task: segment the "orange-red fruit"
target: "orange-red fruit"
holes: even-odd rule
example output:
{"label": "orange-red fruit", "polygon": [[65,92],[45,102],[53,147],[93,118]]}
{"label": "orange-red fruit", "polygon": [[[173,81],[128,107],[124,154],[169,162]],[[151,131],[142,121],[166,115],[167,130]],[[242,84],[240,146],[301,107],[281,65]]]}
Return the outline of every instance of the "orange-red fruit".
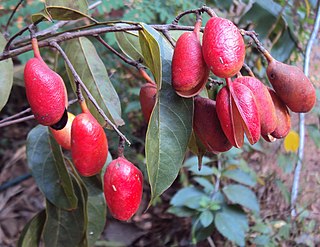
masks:
{"label": "orange-red fruit", "polygon": [[276,93],[276,92],[269,88],[269,92],[271,96],[275,106],[277,118],[277,124],[276,128],[271,134],[272,137],[279,139],[283,138],[289,133],[291,126],[291,120],[289,112],[286,105],[284,103],[281,99]]}
{"label": "orange-red fruit", "polygon": [[140,170],[125,158],[120,157],[111,162],[108,166],[104,175],[104,193],[107,205],[113,217],[120,220],[125,221],[129,220],[137,211],[140,205],[142,196],[143,188],[143,176]]}
{"label": "orange-red fruit", "polygon": [[192,97],[198,94],[204,87],[208,79],[210,70],[206,64],[203,57],[202,52],[199,36],[200,22],[197,22],[194,32],[187,32],[181,35],[177,41],[174,51],[172,61],[172,85],[175,90],[177,94],[183,97]]}
{"label": "orange-red fruit", "polygon": [[315,89],[310,81],[306,75],[296,66],[288,65],[280,62],[272,58],[269,62],[267,69],[267,75],[269,80],[277,94],[281,99],[288,107],[291,111],[301,113],[310,111],[315,104],[316,100],[316,94]]}
{"label": "orange-red fruit", "polygon": [[236,79],[234,80],[241,83],[245,85],[251,90],[255,97],[257,105],[259,111],[261,127],[261,134],[263,135],[267,135],[271,133],[275,130],[277,124],[277,120],[276,111],[270,93],[269,93],[267,88],[261,81],[254,77],[244,76]]}
{"label": "orange-red fruit", "polygon": [[157,89],[156,84],[148,83],[146,83],[141,87],[140,92],[139,98],[142,112],[145,120],[148,123],[153,109],[156,102],[156,97]]}
{"label": "orange-red fruit", "polygon": [[64,149],[71,150],[71,129],[72,123],[75,117],[72,113],[68,112],[68,120],[66,125],[63,129],[59,130],[57,130],[50,128],[53,136],[59,145],[63,147]]}
{"label": "orange-red fruit", "polygon": [[85,112],[80,114],[76,116],[72,123],[71,130],[71,149],[72,159],[75,166],[78,172],[83,176],[92,176],[100,172],[102,168],[106,161],[108,153],[108,142],[105,133],[103,129],[97,121],[89,112]]}
{"label": "orange-red fruit", "polygon": [[215,153],[228,151],[232,146],[225,135],[222,129],[217,115],[216,108],[216,102],[210,99],[200,97],[196,97],[194,101],[194,111],[193,126],[195,133],[205,147],[206,147],[207,151]]}
{"label": "orange-red fruit", "polygon": [[213,73],[217,76],[222,78],[226,78],[234,76],[240,70],[243,65],[245,56],[245,46],[243,38],[238,29],[231,21],[223,18],[216,17],[212,17],[207,23],[204,30],[202,46],[203,54],[205,61]]}
{"label": "orange-red fruit", "polygon": [[[66,100],[66,96],[64,83],[61,77],[55,72],[48,67],[42,59],[36,57],[30,59],[26,64],[24,71],[24,78],[27,98],[35,118],[39,123],[43,125],[50,126],[56,124],[62,118],[65,111]],[[57,128],[63,128],[66,123],[66,120],[64,124],[61,125]]]}

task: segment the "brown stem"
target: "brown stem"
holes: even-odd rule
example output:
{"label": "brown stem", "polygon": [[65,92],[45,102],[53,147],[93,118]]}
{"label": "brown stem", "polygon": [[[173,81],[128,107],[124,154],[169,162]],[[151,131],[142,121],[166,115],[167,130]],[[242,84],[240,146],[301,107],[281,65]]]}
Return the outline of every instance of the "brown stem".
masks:
{"label": "brown stem", "polygon": [[[71,62],[61,47],[57,42],[53,41],[49,44],[58,50],[64,59],[72,73],[76,84],[79,84],[81,87],[85,92],[90,100],[98,111],[99,113],[110,126],[115,130],[117,134],[125,140],[128,144],[129,145],[131,145],[130,141],[126,138],[124,134],[122,134],[115,124],[109,119],[99,105],[86,86],[76,71]],[[82,102],[81,100],[80,103]]]}
{"label": "brown stem", "polygon": [[248,74],[249,76],[254,77],[255,77],[254,73],[253,72],[249,66],[245,63],[244,63],[242,67],[243,67]]}
{"label": "brown stem", "polygon": [[17,5],[16,5],[9,18],[4,29],[4,33],[6,33],[8,29],[10,23],[13,17],[17,10],[24,0],[20,0]]}
{"label": "brown stem", "polygon": [[42,61],[43,61],[42,57],[41,57],[39,49],[38,44],[37,38],[33,37],[31,41],[34,54],[34,57]]}
{"label": "brown stem", "polygon": [[200,13],[206,12],[210,17],[217,16],[213,9],[207,6],[203,6],[201,7],[196,9],[190,10],[185,11],[176,16],[172,23],[173,25],[177,25],[180,19],[184,16],[190,14],[194,14],[198,15]]}
{"label": "brown stem", "polygon": [[173,39],[168,30],[162,30],[162,32],[165,37],[169,42],[172,46],[173,47],[175,47],[176,43]]}
{"label": "brown stem", "polygon": [[2,123],[0,123],[0,128],[4,127],[18,123],[26,121],[32,119],[34,119],[34,115],[29,115],[31,116],[28,116],[17,119],[11,121],[7,121]]}
{"label": "brown stem", "polygon": [[143,78],[148,82],[146,83],[156,84],[150,77],[143,68],[139,68],[139,72]]}
{"label": "brown stem", "polygon": [[124,152],[125,144],[125,140],[121,137],[119,137],[118,152],[118,157],[124,158]]}

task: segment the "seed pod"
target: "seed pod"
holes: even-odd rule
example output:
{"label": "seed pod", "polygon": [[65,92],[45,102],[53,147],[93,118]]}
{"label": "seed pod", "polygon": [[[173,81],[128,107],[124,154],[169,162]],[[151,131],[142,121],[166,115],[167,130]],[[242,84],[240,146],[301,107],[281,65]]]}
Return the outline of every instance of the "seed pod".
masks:
{"label": "seed pod", "polygon": [[100,172],[102,168],[106,161],[108,153],[108,142],[105,133],[103,129],[97,121],[90,113],[91,112],[87,111],[76,116],[72,123],[71,130],[71,149],[72,159],[75,166],[78,172],[83,176],[92,176]]}
{"label": "seed pod", "polygon": [[157,89],[156,84],[148,83],[146,83],[141,87],[139,97],[141,108],[144,118],[147,123],[149,122],[152,111],[156,102],[156,97]]}
{"label": "seed pod", "polygon": [[108,166],[104,175],[104,193],[107,205],[113,217],[119,220],[126,221],[130,219],[137,211],[140,205],[142,196],[143,188],[143,176],[140,170],[125,158],[120,157],[111,162]]}
{"label": "seed pod", "polygon": [[239,82],[245,85],[251,90],[255,97],[257,105],[259,111],[261,127],[261,134],[263,135],[267,135],[271,133],[275,130],[277,124],[277,120],[276,111],[270,93],[269,93],[267,88],[261,81],[254,77],[245,76],[237,78],[233,81],[235,82]]}
{"label": "seed pod", "polygon": [[202,52],[199,36],[200,31],[201,23],[202,22],[198,21],[193,32],[187,32],[181,35],[177,41],[174,51],[172,61],[172,85],[178,95],[189,98],[194,96],[198,94],[204,87],[208,79],[209,75],[209,69],[206,64],[203,57]]}
{"label": "seed pod", "polygon": [[216,104],[213,100],[205,98],[200,97],[196,97],[194,101],[194,111],[193,126],[195,133],[205,147],[206,147],[207,151],[215,153],[224,152],[228,150],[232,147],[231,143],[229,142],[222,129],[217,115],[216,108]]}
{"label": "seed pod", "polygon": [[316,94],[315,89],[310,81],[306,75],[296,66],[288,65],[280,62],[272,58],[268,58],[267,76],[274,89],[277,94],[281,99],[288,107],[291,111],[302,113],[310,111],[316,103]]}
{"label": "seed pod", "polygon": [[226,19],[217,17],[212,17],[207,23],[204,30],[202,47],[203,53],[204,58],[206,63],[209,67],[212,72],[217,76],[223,78],[228,78],[234,76],[241,68],[244,62],[245,54],[245,46],[243,38],[238,29],[232,22]]}

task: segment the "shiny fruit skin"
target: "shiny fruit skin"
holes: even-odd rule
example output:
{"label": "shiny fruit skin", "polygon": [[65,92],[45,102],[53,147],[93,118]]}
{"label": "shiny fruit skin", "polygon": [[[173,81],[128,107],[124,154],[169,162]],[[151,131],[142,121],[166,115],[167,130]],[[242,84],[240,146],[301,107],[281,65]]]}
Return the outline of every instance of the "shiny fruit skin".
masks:
{"label": "shiny fruit skin", "polygon": [[64,83],[61,77],[55,72],[48,67],[41,59],[37,58],[31,58],[26,64],[24,71],[24,76],[26,92],[27,98],[35,118],[40,124],[48,126],[56,124],[62,117],[64,113],[66,104],[66,95]]}
{"label": "shiny fruit skin", "polygon": [[291,111],[300,113],[304,113],[310,111],[316,103],[316,94],[315,89],[310,81],[306,75],[296,66],[288,65],[280,62],[274,59],[269,62],[267,69],[267,74],[268,78],[274,89],[277,94],[281,99],[288,107]]}
{"label": "shiny fruit skin", "polygon": [[270,93],[269,93],[267,88],[261,81],[256,78],[248,76],[244,76],[236,79],[234,80],[241,83],[247,86],[252,92],[255,97],[257,105],[259,111],[261,127],[261,134],[263,135],[267,135],[271,133],[275,130],[277,124],[277,120],[276,111]]}
{"label": "shiny fruit skin", "polygon": [[63,129],[59,130],[57,130],[50,128],[52,134],[54,138],[60,146],[67,150],[71,150],[71,129],[72,123],[75,117],[76,116],[69,112],[68,113],[68,120],[66,125]]}
{"label": "shiny fruit skin", "polygon": [[228,150],[232,147],[231,143],[229,142],[222,129],[216,112],[216,104],[213,100],[205,98],[199,97],[194,98],[194,113],[193,126],[195,133],[205,147],[206,147],[207,151],[215,153],[224,152]]}
{"label": "shiny fruit skin", "polygon": [[204,87],[208,79],[210,70],[209,69],[205,62],[202,54],[202,50],[199,38],[199,34],[196,30],[192,32],[187,32],[181,35],[177,41],[174,51],[172,61],[172,85],[175,90],[177,94],[183,97],[192,97],[198,94]]}
{"label": "shiny fruit skin", "polygon": [[146,83],[141,87],[139,97],[141,108],[144,118],[147,123],[149,122],[152,111],[156,102],[156,97],[157,89],[156,84],[148,83]]}
{"label": "shiny fruit skin", "polygon": [[245,46],[243,38],[238,29],[231,21],[223,18],[215,17],[211,17],[207,23],[204,30],[202,46],[203,54],[206,63],[209,67],[212,72],[217,76],[222,78],[226,78],[234,76],[238,72],[239,72],[244,62],[245,54]]}
{"label": "shiny fruit skin", "polygon": [[120,157],[111,162],[108,166],[104,175],[104,193],[107,205],[113,217],[117,219],[122,221],[126,221],[130,219],[137,211],[140,205],[142,196],[143,188],[143,176],[140,170],[125,158]]}
{"label": "shiny fruit skin", "polygon": [[272,137],[279,139],[284,138],[289,132],[291,128],[291,118],[287,107],[283,101],[281,99],[276,93],[276,92],[269,88],[268,89],[274,103],[276,111],[277,119],[277,124],[276,128],[271,134]]}
{"label": "shiny fruit skin", "polygon": [[72,159],[75,166],[78,172],[83,176],[92,176],[100,172],[102,168],[106,161],[108,153],[108,143],[107,138],[103,129],[94,117],[90,113],[86,112],[87,113],[82,113],[76,116],[72,123],[71,130],[71,149]]}

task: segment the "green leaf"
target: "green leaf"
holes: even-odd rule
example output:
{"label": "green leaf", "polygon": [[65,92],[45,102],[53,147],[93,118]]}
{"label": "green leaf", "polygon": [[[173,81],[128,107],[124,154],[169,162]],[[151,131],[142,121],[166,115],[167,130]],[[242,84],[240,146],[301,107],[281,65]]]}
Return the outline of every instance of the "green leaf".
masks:
{"label": "green leaf", "polygon": [[201,224],[205,227],[207,227],[213,222],[214,218],[214,217],[211,211],[207,210],[203,211],[200,215],[200,220]]}
{"label": "green leaf", "polygon": [[239,169],[235,169],[233,170],[227,170],[222,173],[222,176],[233,180],[238,182],[252,187],[256,185],[256,179],[253,178],[250,174],[243,171]]}
{"label": "green leaf", "polygon": [[81,12],[86,13],[88,12],[88,4],[87,0],[70,1],[62,0],[46,0],[46,6],[56,6],[68,8],[75,10],[77,10]]}
{"label": "green leaf", "polygon": [[194,177],[193,180],[194,180],[200,185],[203,187],[206,193],[212,193],[212,192],[214,189],[214,184],[213,186],[212,182],[208,181],[208,179],[201,177]]}
{"label": "green leaf", "polygon": [[[108,76],[107,71],[94,46],[89,39],[82,37],[68,42],[66,49],[66,53],[78,74],[92,95],[111,121],[118,126],[125,124],[121,117],[121,107],[119,98]],[[99,122],[101,125],[105,125],[105,121],[88,98],[86,94],[84,96],[90,111]],[[76,91],[76,88],[73,76],[68,67],[67,71],[74,91]]]}
{"label": "green leaf", "polygon": [[181,206],[185,206],[187,202],[203,196],[205,196],[205,195],[202,191],[197,189],[194,187],[185,187],[187,188],[180,189],[172,198],[170,202],[171,205],[176,207]]}
{"label": "green leaf", "polygon": [[239,204],[247,208],[256,212],[259,212],[259,204],[256,196],[253,192],[253,191],[246,187],[242,185],[238,185],[233,184],[226,186],[222,189],[227,198],[233,203]]}
{"label": "green leaf", "polygon": [[170,213],[176,215],[178,217],[190,217],[194,215],[195,211],[191,209],[184,207],[177,207],[173,206],[175,207],[170,207],[167,211],[167,213]]}
{"label": "green leaf", "polygon": [[213,168],[205,165],[202,165],[201,170],[198,169],[198,166],[195,166],[195,165],[187,169],[190,171],[195,175],[197,175],[206,176],[215,174]]}
{"label": "green leaf", "polygon": [[[145,53],[144,49],[152,48],[153,62],[158,67],[150,68],[155,74],[156,81],[162,78],[162,87],[158,92],[155,106],[150,119],[146,136],[146,147],[145,145],[148,176],[151,187],[151,202],[170,186],[176,178],[182,165],[189,141],[192,129],[192,123],[193,101],[189,99],[185,99],[177,95],[171,86],[171,63],[173,51],[169,43],[156,31],[147,25],[143,25],[144,31],[140,32],[145,38],[141,45],[145,58]],[[162,68],[162,75],[157,75],[158,68]],[[156,64],[159,57],[162,66]]]}
{"label": "green leaf", "polygon": [[58,207],[66,209],[74,209],[77,205],[77,198],[75,194],[71,179],[65,164],[60,147],[49,133],[48,127],[38,125],[28,133],[26,148],[28,165],[35,180],[39,188],[44,194],[47,199],[53,204]]}
{"label": "green leaf", "polygon": [[[13,82],[13,64],[12,59],[5,59],[7,60],[0,61],[0,75],[1,73],[0,81],[0,112],[2,109],[6,104],[8,100],[11,90]],[[6,41],[2,34],[0,32],[0,51],[2,52],[7,42]]]}
{"label": "green leaf", "polygon": [[[129,31],[131,32],[115,32],[115,35],[118,46],[119,46],[123,53],[133,60],[137,61],[144,58],[143,57],[139,40],[139,36],[138,32],[134,31]],[[120,25],[124,25],[126,24],[122,24]]]}
{"label": "green leaf", "polygon": [[46,217],[45,209],[33,217],[25,226],[23,230],[20,235],[18,242],[17,247],[22,247],[39,246],[39,244],[43,228],[45,223]]}
{"label": "green leaf", "polygon": [[73,178],[73,183],[78,200],[78,206],[76,209],[68,211],[57,207],[53,205],[50,201],[46,201],[46,210],[47,218],[44,229],[43,236],[45,246],[56,247],[65,246],[72,247],[76,247],[87,246],[86,241],[87,241],[85,233],[86,222],[85,215],[85,209],[84,196],[81,190],[81,188],[77,181]]}
{"label": "green leaf", "polygon": [[104,195],[102,187],[101,181],[97,179],[94,175],[93,177],[83,177],[82,179],[86,188],[87,194],[86,202],[87,210],[87,219],[88,223],[87,228],[87,237],[89,246],[94,246],[96,240],[100,237],[105,225],[106,221],[106,204]]}
{"label": "green leaf", "polygon": [[219,232],[229,240],[234,242],[238,245],[241,246],[245,246],[245,235],[249,228],[246,214],[241,210],[235,207],[226,205],[222,209],[222,210],[216,213],[214,222],[216,227]]}

